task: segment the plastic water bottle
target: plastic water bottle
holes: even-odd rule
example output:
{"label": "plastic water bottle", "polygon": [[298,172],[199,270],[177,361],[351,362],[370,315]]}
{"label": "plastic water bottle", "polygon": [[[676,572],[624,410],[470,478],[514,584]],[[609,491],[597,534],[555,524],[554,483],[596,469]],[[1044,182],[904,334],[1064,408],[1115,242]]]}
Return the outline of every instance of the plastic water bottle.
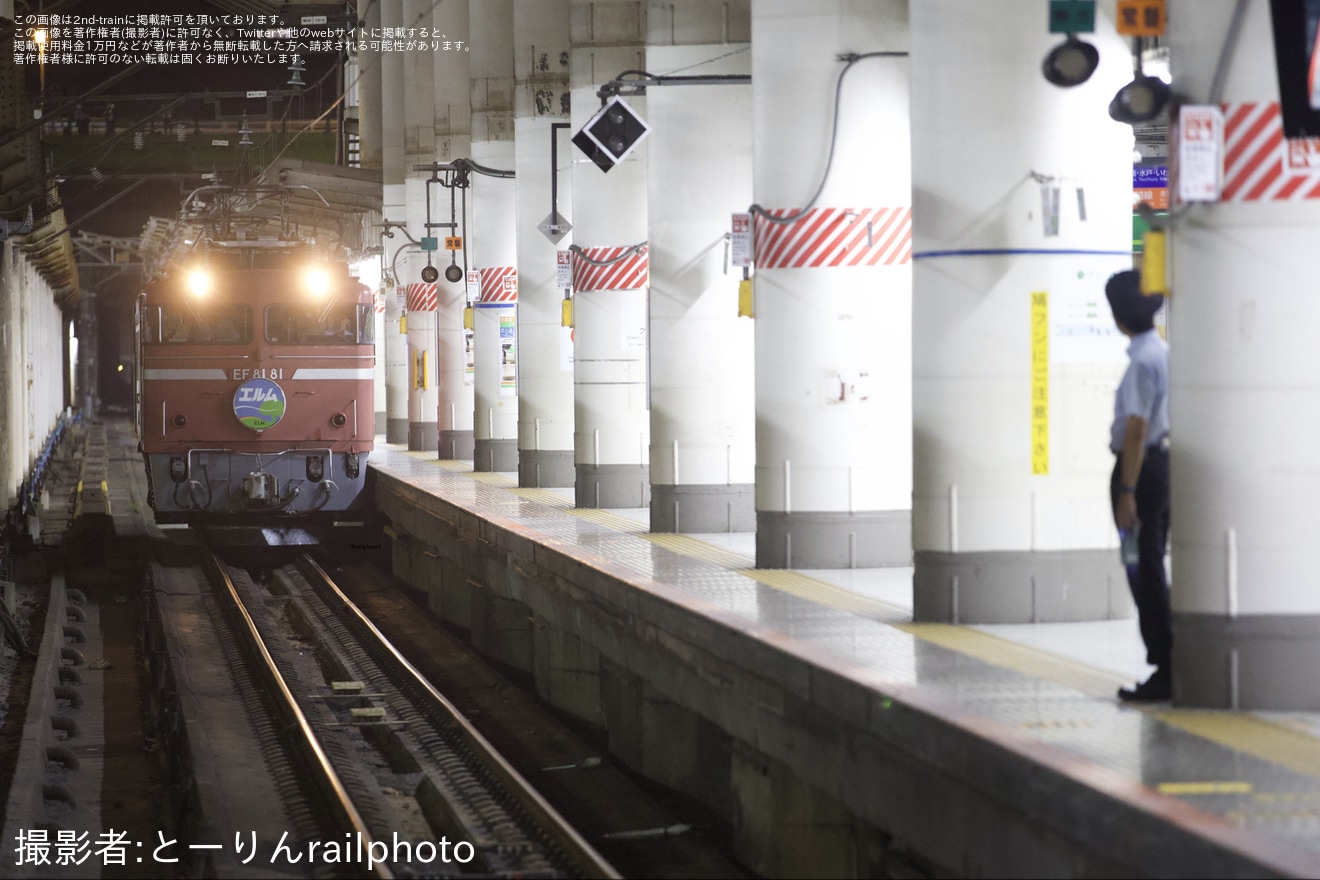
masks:
{"label": "plastic water bottle", "polygon": [[1120,538],[1120,552],[1122,564],[1127,567],[1136,567],[1139,563],[1139,538],[1140,524],[1136,524],[1130,529],[1123,529],[1119,530]]}

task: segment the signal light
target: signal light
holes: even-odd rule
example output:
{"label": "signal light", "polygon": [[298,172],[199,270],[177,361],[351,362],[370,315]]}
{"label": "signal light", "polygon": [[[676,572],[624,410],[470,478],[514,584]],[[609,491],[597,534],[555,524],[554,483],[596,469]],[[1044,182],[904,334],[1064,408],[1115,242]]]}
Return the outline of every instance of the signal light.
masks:
{"label": "signal light", "polygon": [[650,126],[616,95],[599,110],[572,139],[573,143],[603,171],[607,172],[627,157],[650,133]]}
{"label": "signal light", "polygon": [[1131,124],[1149,122],[1161,113],[1171,98],[1171,88],[1159,78],[1142,74],[1138,74],[1133,81],[1119,90],[1110,104],[1108,113],[1116,121]]}
{"label": "signal light", "polygon": [[1047,81],[1059,87],[1074,87],[1087,81],[1097,69],[1099,61],[1099,51],[1092,45],[1076,38],[1074,34],[1069,34],[1065,42],[1057,46],[1048,53],[1042,64],[1042,72]]}

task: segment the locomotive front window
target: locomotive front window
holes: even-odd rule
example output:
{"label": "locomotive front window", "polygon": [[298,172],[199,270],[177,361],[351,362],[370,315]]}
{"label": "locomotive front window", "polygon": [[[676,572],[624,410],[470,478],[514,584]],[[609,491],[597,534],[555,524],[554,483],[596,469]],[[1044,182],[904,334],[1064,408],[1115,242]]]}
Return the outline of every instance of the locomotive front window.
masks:
{"label": "locomotive front window", "polygon": [[317,305],[308,306],[300,304],[272,304],[265,309],[265,337],[268,342],[279,344],[354,344],[370,342],[373,328],[371,322],[360,320],[360,307],[352,304],[335,304],[328,308]]}
{"label": "locomotive front window", "polygon": [[210,344],[249,344],[252,337],[251,311],[247,305],[215,304],[198,307],[165,304],[144,309],[144,340],[148,343],[183,345]]}

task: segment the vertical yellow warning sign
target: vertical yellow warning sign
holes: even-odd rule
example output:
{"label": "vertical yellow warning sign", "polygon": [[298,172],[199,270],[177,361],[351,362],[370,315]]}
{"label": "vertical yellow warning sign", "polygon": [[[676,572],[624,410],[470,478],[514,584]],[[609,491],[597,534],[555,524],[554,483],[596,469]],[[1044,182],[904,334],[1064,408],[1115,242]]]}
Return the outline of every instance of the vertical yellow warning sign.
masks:
{"label": "vertical yellow warning sign", "polygon": [[1049,342],[1048,292],[1032,292],[1031,297],[1031,446],[1032,473],[1038,475],[1048,474],[1049,462]]}

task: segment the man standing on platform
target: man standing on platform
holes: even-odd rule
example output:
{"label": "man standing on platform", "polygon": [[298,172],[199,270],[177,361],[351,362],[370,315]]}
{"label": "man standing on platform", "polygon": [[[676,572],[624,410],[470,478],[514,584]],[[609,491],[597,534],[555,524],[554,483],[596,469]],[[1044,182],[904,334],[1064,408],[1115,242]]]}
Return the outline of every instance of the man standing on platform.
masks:
{"label": "man standing on platform", "polygon": [[1130,338],[1129,364],[1116,393],[1115,410],[1110,442],[1117,459],[1110,486],[1113,514],[1123,545],[1123,560],[1147,652],[1147,662],[1157,669],[1143,684],[1119,690],[1120,700],[1136,702],[1153,702],[1171,699],[1171,658],[1172,640],[1170,598],[1164,563],[1170,517],[1168,371],[1168,347],[1153,326],[1154,316],[1164,302],[1161,295],[1145,296],[1141,293],[1139,273],[1130,269],[1111,276],[1105,290],[1118,329]]}

